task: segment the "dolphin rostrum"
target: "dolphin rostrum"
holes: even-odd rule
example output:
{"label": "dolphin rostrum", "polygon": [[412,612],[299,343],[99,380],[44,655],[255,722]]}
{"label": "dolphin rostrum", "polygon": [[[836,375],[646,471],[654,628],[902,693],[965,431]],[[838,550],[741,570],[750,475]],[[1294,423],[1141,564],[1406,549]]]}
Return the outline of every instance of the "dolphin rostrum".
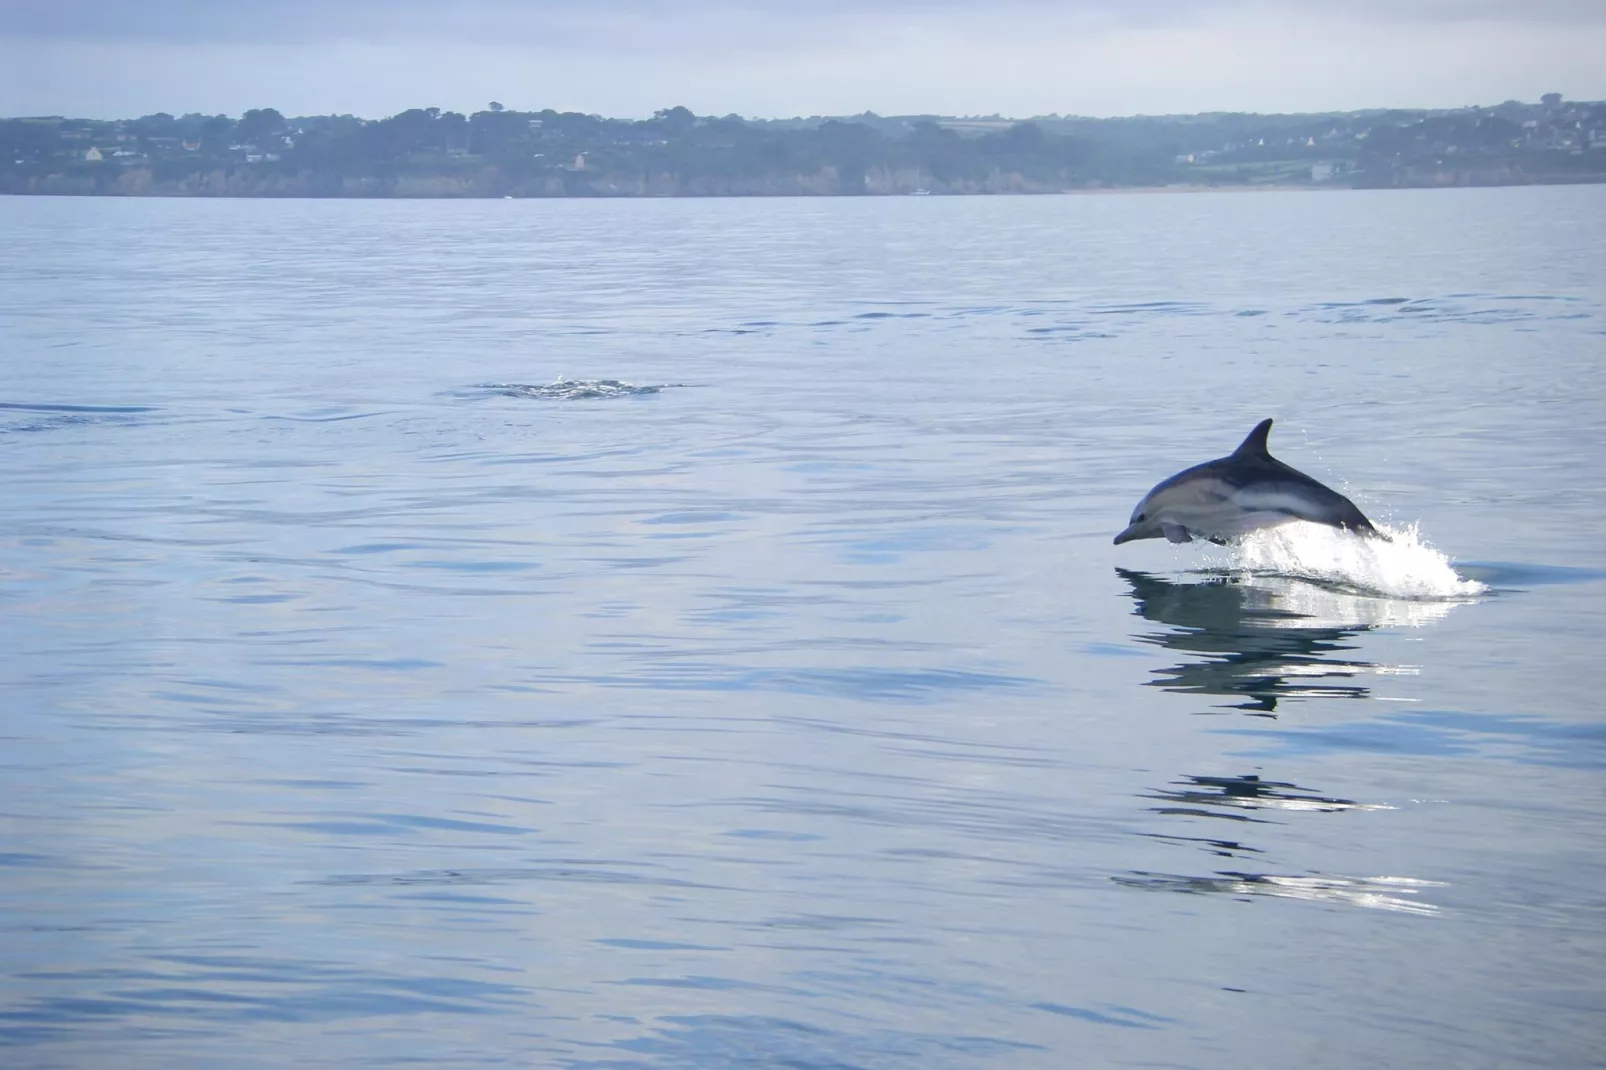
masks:
{"label": "dolphin rostrum", "polygon": [[1349,499],[1269,455],[1267,441],[1273,420],[1262,420],[1231,455],[1186,469],[1156,485],[1137,505],[1127,528],[1113,538],[1115,544],[1161,536],[1176,544],[1200,537],[1219,544],[1256,530],[1303,519],[1364,535],[1386,539]]}

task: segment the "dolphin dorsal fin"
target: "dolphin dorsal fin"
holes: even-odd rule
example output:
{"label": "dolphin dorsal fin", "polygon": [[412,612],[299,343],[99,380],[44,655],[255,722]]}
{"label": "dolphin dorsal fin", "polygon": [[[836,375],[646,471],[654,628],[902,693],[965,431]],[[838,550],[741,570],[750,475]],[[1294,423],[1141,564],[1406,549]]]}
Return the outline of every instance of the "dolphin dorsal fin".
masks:
{"label": "dolphin dorsal fin", "polygon": [[1238,458],[1269,458],[1268,437],[1273,421],[1270,417],[1255,426],[1231,456]]}

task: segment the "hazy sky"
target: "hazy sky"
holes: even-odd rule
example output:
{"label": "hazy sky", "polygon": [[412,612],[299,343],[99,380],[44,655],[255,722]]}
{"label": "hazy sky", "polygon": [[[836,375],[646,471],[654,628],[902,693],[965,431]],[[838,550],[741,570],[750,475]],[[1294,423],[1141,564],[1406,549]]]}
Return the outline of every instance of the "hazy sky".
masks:
{"label": "hazy sky", "polygon": [[859,112],[1032,115],[1052,112],[1099,115],[1217,110],[1302,111],[1381,106],[1455,106],[1560,92],[1572,99],[1606,99],[1606,0],[1286,0],[1277,4],[1214,0],[731,0],[695,4],[668,0],[279,0],[0,0],[0,115],[53,114],[110,118],[154,112],[226,112],[271,105],[288,114],[345,112],[376,118],[418,105],[473,111],[493,99],[515,108],[550,107],[626,117],[681,103],[699,113],[768,117]]}

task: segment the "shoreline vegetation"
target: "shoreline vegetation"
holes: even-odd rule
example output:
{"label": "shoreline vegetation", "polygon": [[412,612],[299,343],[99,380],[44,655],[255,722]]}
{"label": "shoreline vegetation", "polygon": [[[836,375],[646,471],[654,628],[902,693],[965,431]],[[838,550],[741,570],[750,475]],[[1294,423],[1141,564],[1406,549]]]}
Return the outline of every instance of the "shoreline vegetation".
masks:
{"label": "shoreline vegetation", "polygon": [[1606,102],[1572,102],[1552,93],[1537,102],[1442,110],[1381,110],[1289,115],[1229,113],[1100,119],[1053,115],[1030,118],[859,115],[768,120],[695,115],[683,106],[665,109],[646,120],[611,119],[571,112],[511,110],[496,102],[471,115],[423,107],[375,121],[346,115],[287,117],[272,108],[250,110],[240,117],[160,114],[108,121],[47,116],[0,119],[0,193],[21,195],[400,198],[932,195],[1414,188],[1606,182]]}

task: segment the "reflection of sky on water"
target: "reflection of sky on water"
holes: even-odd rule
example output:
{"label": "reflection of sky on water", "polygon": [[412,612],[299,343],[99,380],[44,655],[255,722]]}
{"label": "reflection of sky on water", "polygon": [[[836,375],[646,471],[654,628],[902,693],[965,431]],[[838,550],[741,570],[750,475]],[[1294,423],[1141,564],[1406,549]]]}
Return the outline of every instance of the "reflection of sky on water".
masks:
{"label": "reflection of sky on water", "polygon": [[1221,871],[1211,877],[1194,877],[1147,873],[1139,873],[1115,878],[1117,882],[1130,887],[1191,894],[1218,893],[1242,897],[1257,896],[1324,902],[1423,915],[1437,914],[1438,906],[1409,898],[1425,887],[1442,887],[1444,883],[1413,878],[1387,876],[1364,878],[1328,876],[1286,876]]}
{"label": "reflection of sky on water", "polygon": [[1606,725],[1464,711],[1414,709],[1390,712],[1371,719],[1313,725],[1266,728],[1246,733],[1265,745],[1250,753],[1257,757],[1285,759],[1319,754],[1353,751],[1401,756],[1494,758],[1526,765],[1581,769],[1606,769]]}
{"label": "reflection of sky on water", "polygon": [[[1438,886],[1439,882],[1392,876],[1356,877],[1312,873],[1296,874],[1218,870],[1202,876],[1136,870],[1114,878],[1117,883],[1139,889],[1193,894],[1218,893],[1241,897],[1256,896],[1317,901],[1416,914],[1434,914],[1438,907],[1411,898],[1421,887]],[[1274,816],[1257,816],[1257,810],[1277,813],[1328,813],[1390,809],[1380,805],[1321,795],[1293,783],[1266,780],[1255,774],[1236,776],[1190,776],[1144,797],[1160,802],[1148,809],[1168,818],[1229,820],[1245,826],[1277,824]],[[1267,856],[1268,850],[1225,837],[1143,832],[1144,837],[1177,846],[1193,846],[1217,858],[1253,860]]]}

